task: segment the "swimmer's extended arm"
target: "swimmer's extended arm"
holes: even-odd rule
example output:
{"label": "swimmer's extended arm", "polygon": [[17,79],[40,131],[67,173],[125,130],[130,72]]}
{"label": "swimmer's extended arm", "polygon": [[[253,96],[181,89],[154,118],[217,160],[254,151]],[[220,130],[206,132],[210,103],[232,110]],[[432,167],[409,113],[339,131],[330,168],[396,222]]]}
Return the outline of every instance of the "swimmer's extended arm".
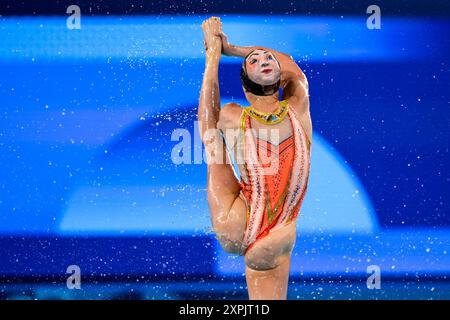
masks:
{"label": "swimmer's extended arm", "polygon": [[252,51],[259,48],[271,52],[280,63],[281,69],[281,86],[283,90],[283,98],[295,97],[299,99],[302,99],[308,95],[308,82],[303,72],[294,60],[292,56],[272,49],[260,46],[248,46],[246,47],[233,45],[229,43],[226,35],[223,32],[219,35],[222,40],[222,53],[227,56],[245,57]]}

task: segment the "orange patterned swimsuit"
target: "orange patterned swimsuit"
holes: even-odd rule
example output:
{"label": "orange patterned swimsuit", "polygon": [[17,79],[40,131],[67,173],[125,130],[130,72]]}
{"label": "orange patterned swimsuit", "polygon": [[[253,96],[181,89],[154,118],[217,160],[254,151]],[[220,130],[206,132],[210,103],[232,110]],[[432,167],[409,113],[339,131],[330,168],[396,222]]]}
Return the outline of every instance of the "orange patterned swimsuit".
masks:
{"label": "orange patterned swimsuit", "polygon": [[310,152],[307,147],[308,139],[306,133],[294,112],[289,109],[288,114],[293,130],[293,134],[281,142],[278,146],[264,140],[255,137],[251,132],[251,117],[243,110],[241,118],[241,128],[243,132],[244,166],[248,182],[241,177],[241,191],[247,203],[247,225],[244,237],[243,244],[246,248],[245,253],[253,246],[256,241],[268,235],[270,230],[296,220],[307,189],[310,167]]}

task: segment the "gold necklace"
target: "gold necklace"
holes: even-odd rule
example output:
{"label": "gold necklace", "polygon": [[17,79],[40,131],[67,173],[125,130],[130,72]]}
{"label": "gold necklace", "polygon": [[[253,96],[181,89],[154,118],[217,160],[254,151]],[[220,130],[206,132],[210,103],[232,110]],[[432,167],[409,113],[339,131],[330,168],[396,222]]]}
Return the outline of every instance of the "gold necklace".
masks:
{"label": "gold necklace", "polygon": [[244,109],[244,112],[253,118],[261,123],[268,125],[273,125],[281,122],[284,118],[288,112],[289,106],[286,100],[284,100],[279,102],[279,107],[274,112],[270,113],[255,110],[252,106],[250,106]]}

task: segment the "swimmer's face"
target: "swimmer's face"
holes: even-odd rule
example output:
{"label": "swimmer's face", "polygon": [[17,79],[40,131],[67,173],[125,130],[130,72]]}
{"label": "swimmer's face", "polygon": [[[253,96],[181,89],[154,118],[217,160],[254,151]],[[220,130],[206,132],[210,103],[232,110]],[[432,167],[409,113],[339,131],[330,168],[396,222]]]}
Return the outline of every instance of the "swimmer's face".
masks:
{"label": "swimmer's face", "polygon": [[261,49],[257,49],[250,54],[246,59],[245,63],[248,77],[253,81],[261,85],[270,85],[276,83],[280,78],[280,68],[278,63],[273,54],[267,51]]}

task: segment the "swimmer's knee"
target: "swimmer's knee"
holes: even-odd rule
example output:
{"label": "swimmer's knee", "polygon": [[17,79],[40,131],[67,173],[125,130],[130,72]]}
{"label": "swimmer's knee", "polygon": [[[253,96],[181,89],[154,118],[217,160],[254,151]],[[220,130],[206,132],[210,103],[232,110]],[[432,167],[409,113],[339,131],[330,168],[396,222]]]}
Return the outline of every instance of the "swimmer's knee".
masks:
{"label": "swimmer's knee", "polygon": [[291,254],[284,254],[274,257],[273,256],[269,257],[253,257],[246,255],[245,259],[246,267],[253,271],[268,271],[276,269],[281,267],[286,266],[286,263],[290,264]]}
{"label": "swimmer's knee", "polygon": [[274,269],[278,266],[277,263],[276,258],[271,251],[266,248],[258,248],[252,247],[246,254],[244,258],[246,266],[251,269],[257,271],[265,271],[269,270]]}
{"label": "swimmer's knee", "polygon": [[273,262],[269,261],[247,260],[246,258],[246,267],[254,271],[267,271],[272,270],[278,267],[278,265]]}
{"label": "swimmer's knee", "polygon": [[226,240],[221,242],[220,242],[223,249],[225,251],[228,253],[233,254],[241,254],[242,251],[241,244],[232,241]]}
{"label": "swimmer's knee", "polygon": [[295,237],[291,239],[290,237],[281,248],[275,249],[272,247],[266,245],[254,246],[246,253],[245,258],[245,263],[248,268],[258,271],[264,271],[273,269],[277,268],[281,264],[282,264],[286,257],[290,257],[292,253],[295,242]]}
{"label": "swimmer's knee", "polygon": [[220,244],[223,250],[227,252],[227,253],[236,254],[242,254],[242,239],[236,235],[233,236],[233,235],[227,232],[225,232],[220,228],[215,228],[213,229],[216,235],[216,238]]}

